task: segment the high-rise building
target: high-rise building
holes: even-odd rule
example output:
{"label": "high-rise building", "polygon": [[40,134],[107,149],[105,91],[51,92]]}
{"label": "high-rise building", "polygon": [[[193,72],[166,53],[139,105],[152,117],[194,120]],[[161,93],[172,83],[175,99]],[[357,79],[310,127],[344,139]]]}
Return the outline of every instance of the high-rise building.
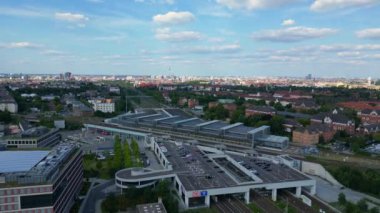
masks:
{"label": "high-rise building", "polygon": [[312,74],[308,74],[305,78],[307,80],[311,80],[312,78]]}
{"label": "high-rise building", "polygon": [[69,211],[80,191],[83,175],[82,152],[75,144],[64,143],[57,146],[50,151],[4,151],[0,152],[0,212],[17,213],[63,213]]}
{"label": "high-rise building", "polygon": [[64,76],[64,80],[70,80],[72,76],[72,73],[70,72],[65,72]]}

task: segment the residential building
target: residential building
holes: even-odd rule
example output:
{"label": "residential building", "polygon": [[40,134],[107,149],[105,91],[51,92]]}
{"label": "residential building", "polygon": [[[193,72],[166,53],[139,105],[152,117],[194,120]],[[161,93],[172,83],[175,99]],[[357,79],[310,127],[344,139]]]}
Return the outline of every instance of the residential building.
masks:
{"label": "residential building", "polygon": [[34,127],[20,133],[14,136],[10,136],[5,139],[6,144],[8,148],[13,148],[26,149],[33,148],[48,147],[52,147],[56,145],[61,139],[61,136],[58,129],[49,129],[45,127]]}
{"label": "residential building", "polygon": [[110,93],[113,93],[120,94],[120,88],[118,87],[110,87],[109,90]]}
{"label": "residential building", "polygon": [[318,144],[321,140],[322,137],[324,142],[328,142],[332,140],[334,136],[335,132],[330,126],[323,124],[313,124],[306,127],[302,127],[296,128],[293,132],[293,142],[301,144],[307,146]]}
{"label": "residential building", "polygon": [[296,128],[302,127],[302,125],[300,123],[293,119],[285,119],[283,124],[284,130],[285,132],[292,133],[292,131]]}
{"label": "residential building", "polygon": [[380,132],[380,123],[375,123],[377,124],[373,124],[361,125],[358,129],[358,131],[364,134],[371,134]]}
{"label": "residential building", "polygon": [[276,110],[272,107],[268,106],[252,106],[254,107],[247,108],[245,111],[245,116],[260,115],[270,115],[272,116],[276,114]]}
{"label": "residential building", "polygon": [[321,107],[320,106],[316,104],[314,100],[308,99],[303,99],[301,100],[297,100],[292,103],[292,108],[296,110],[317,110]]}
{"label": "residential building", "polygon": [[111,113],[115,112],[115,102],[111,99],[95,99],[93,100],[89,100],[89,103],[91,103],[94,111],[100,111],[106,113]]}
{"label": "residential building", "polygon": [[5,125],[1,123],[0,124],[0,138],[3,137],[4,137],[5,133]]}
{"label": "residential building", "polygon": [[18,111],[18,105],[16,101],[14,99],[5,88],[0,88],[0,111],[8,111],[12,113],[17,113]]}
{"label": "residential building", "polygon": [[192,108],[190,109],[194,108],[194,107],[199,105],[199,101],[196,99],[188,99],[187,104],[188,102],[188,108]]}
{"label": "residential building", "polygon": [[73,144],[62,143],[50,151],[4,151],[0,152],[0,212],[15,213],[65,213],[69,211],[79,193],[81,188],[83,175],[82,152]]}
{"label": "residential building", "polygon": [[340,111],[335,109],[332,113],[321,113],[316,115],[311,118],[311,123],[320,124],[326,124],[330,126],[336,131],[344,131],[348,133],[349,134],[354,134],[355,132],[355,122],[344,115]]}
{"label": "residential building", "polygon": [[379,124],[380,122],[380,108],[379,110],[373,109],[365,109],[359,112],[358,113],[359,118],[361,119],[361,123],[366,124]]}

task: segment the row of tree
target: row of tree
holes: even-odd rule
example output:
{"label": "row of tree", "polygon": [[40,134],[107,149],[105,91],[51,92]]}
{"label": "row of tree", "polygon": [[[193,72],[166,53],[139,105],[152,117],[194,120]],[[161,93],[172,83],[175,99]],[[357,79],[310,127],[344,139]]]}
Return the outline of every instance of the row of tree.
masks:
{"label": "row of tree", "polygon": [[343,167],[338,167],[338,168],[331,171],[334,177],[341,183],[347,187],[356,190],[366,193],[372,194],[376,196],[380,196],[380,172],[376,170],[372,169],[368,169],[364,171],[361,171],[357,169],[351,167],[345,166],[341,166]]}
{"label": "row of tree", "polygon": [[136,140],[132,138],[130,144],[126,139],[123,143],[119,135],[115,136],[114,150],[114,154],[113,163],[112,167],[116,170],[122,169],[125,168],[138,167],[142,167],[143,163],[140,158],[140,153],[138,144]]}
{"label": "row of tree", "polygon": [[102,203],[101,207],[103,212],[116,213],[116,212],[125,211],[129,208],[135,208],[136,205],[141,204],[157,202],[158,198],[162,198],[163,203],[167,211],[167,212],[176,213],[178,212],[178,201],[170,190],[170,182],[166,181],[161,181],[153,188],[148,187],[140,189],[134,188],[129,188],[123,191],[123,194],[117,195],[112,194],[107,197]]}
{"label": "row of tree", "polygon": [[375,213],[379,213],[379,209],[378,207],[374,207],[370,208],[369,207],[365,199],[363,199],[359,200],[356,204],[351,202],[347,200],[345,194],[341,193],[340,193],[338,197],[338,204],[343,208],[345,213],[359,213],[364,212]]}

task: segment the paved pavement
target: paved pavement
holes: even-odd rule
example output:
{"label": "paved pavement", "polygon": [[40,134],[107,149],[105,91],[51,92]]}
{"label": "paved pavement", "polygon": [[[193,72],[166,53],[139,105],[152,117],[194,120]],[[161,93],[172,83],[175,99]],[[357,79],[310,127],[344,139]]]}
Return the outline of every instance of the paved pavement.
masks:
{"label": "paved pavement", "polygon": [[80,211],[80,213],[95,213],[99,212],[99,201],[106,198],[107,194],[108,193],[112,191],[108,190],[105,190],[114,185],[114,179],[112,179],[105,182],[91,188],[87,195],[87,199],[83,201]]}
{"label": "paved pavement", "polygon": [[380,204],[380,200],[371,196],[366,195],[366,194],[355,191],[348,188],[345,188],[341,189],[340,187],[333,185],[325,180],[315,176],[310,176],[317,181],[317,186],[316,195],[321,199],[329,203],[338,201],[338,197],[340,192],[344,193],[346,197],[346,199],[352,202],[356,202],[363,198],[366,198],[373,201],[376,203],[369,202],[368,203],[371,208],[377,204],[374,203]]}

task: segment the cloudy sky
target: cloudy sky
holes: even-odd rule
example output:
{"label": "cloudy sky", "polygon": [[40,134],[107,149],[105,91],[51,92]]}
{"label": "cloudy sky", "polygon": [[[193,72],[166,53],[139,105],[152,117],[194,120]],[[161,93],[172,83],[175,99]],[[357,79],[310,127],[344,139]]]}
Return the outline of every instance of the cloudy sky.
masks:
{"label": "cloudy sky", "polygon": [[73,1],[61,0],[48,1],[28,0],[0,0],[0,73],[58,73],[68,71],[78,74],[146,74],[261,76],[304,76],[309,73],[322,77],[369,77],[380,77],[380,0],[374,0],[77,0]]}

